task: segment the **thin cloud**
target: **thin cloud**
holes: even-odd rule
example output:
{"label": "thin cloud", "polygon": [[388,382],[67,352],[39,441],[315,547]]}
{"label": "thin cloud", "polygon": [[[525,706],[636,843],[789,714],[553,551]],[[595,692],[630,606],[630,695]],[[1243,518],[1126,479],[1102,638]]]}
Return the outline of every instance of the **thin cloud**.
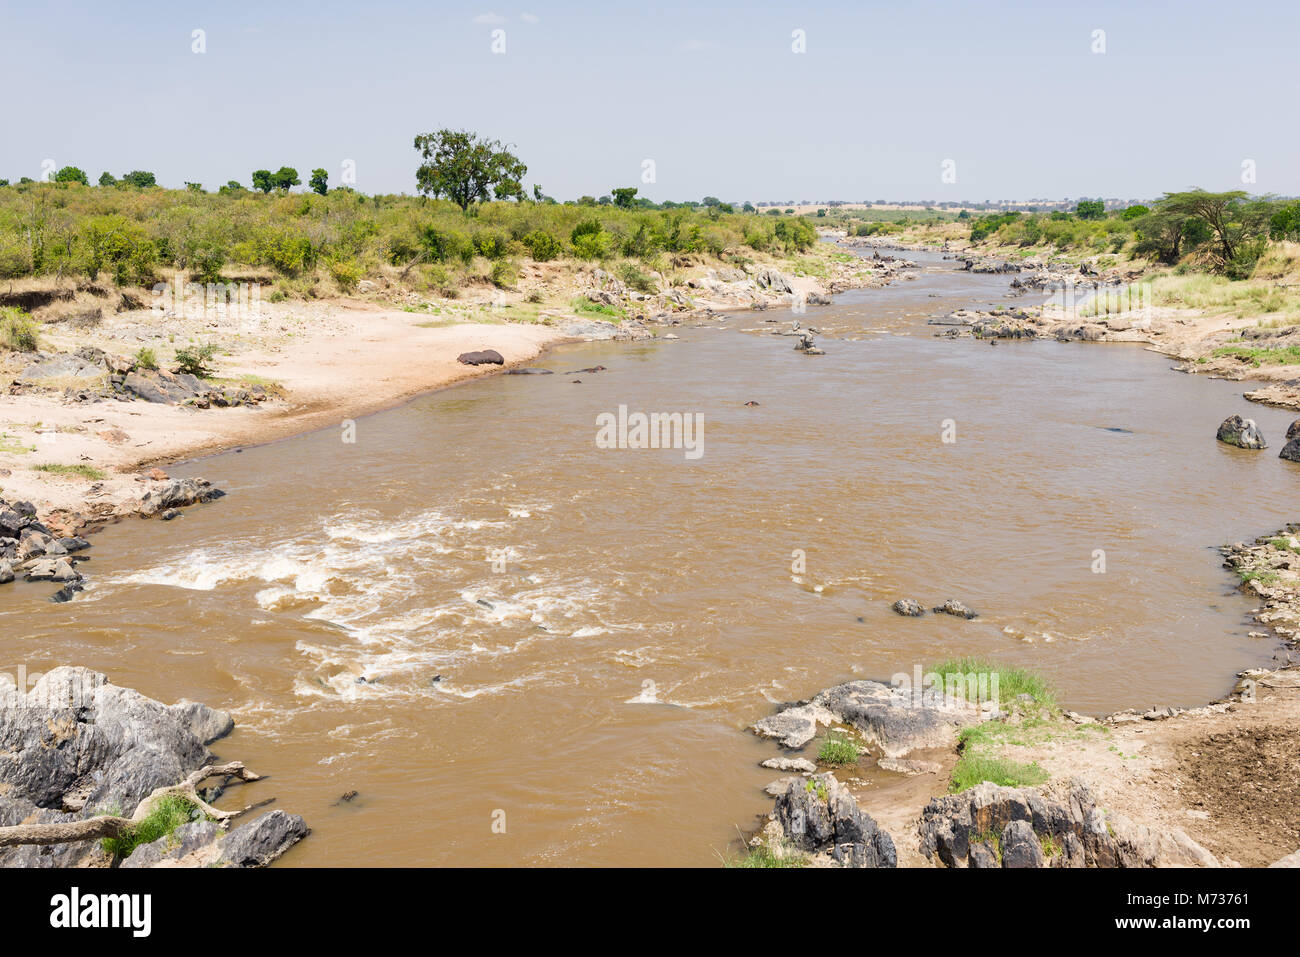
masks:
{"label": "thin cloud", "polygon": [[540,17],[531,13],[525,13],[521,15],[521,19],[527,23],[534,24],[540,22]]}
{"label": "thin cloud", "polygon": [[484,13],[474,17],[474,23],[492,25],[501,24],[506,22],[506,18],[494,13]]}

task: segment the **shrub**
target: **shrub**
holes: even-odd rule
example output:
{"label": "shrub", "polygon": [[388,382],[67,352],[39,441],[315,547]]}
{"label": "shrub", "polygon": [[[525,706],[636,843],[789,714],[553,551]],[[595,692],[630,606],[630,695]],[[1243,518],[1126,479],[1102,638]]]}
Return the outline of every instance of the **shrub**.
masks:
{"label": "shrub", "polygon": [[209,364],[217,352],[214,344],[192,344],[175,352],[178,373],[193,375],[199,378],[209,378],[212,371]]}
{"label": "shrub", "polygon": [[154,350],[149,347],[142,347],[134,354],[134,360],[137,367],[148,370],[156,370],[158,367],[156,356]]}
{"label": "shrub", "polygon": [[34,319],[21,310],[10,307],[0,307],[0,344],[13,351],[24,352],[36,351],[39,347],[38,324]]}
{"label": "shrub", "polygon": [[531,232],[524,236],[522,241],[534,260],[540,262],[553,260],[561,255],[563,251],[561,244],[550,232],[538,229]]}
{"label": "shrub", "polygon": [[345,291],[352,291],[363,276],[363,270],[359,263],[352,260],[334,260],[329,263],[328,270],[331,276],[339,287]]}
{"label": "shrub", "polygon": [[500,259],[493,263],[490,274],[491,281],[497,288],[513,288],[519,276],[519,267],[513,262],[506,259]]}
{"label": "shrub", "polygon": [[619,278],[629,287],[643,293],[652,294],[658,291],[656,284],[653,277],[639,269],[636,265],[630,262],[624,262],[618,269]]}

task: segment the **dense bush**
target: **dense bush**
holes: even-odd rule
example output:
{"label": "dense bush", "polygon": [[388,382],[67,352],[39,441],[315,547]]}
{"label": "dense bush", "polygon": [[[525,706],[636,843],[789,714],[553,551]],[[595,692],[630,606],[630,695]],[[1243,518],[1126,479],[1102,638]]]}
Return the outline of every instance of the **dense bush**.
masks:
{"label": "dense bush", "polygon": [[538,262],[568,257],[587,261],[629,257],[648,264],[663,254],[719,255],[740,248],[780,254],[807,250],[817,239],[810,220],[792,216],[770,219],[754,213],[726,213],[725,205],[621,208],[613,203],[493,202],[476,205],[468,216],[450,201],[406,196],[366,196],[341,187],[325,194],[286,192],[276,185],[277,174],[266,172],[268,193],[249,190],[232,181],[215,193],[152,188],[152,174],[135,170],[110,187],[87,187],[78,182],[20,184],[0,189],[0,279],[59,274],[109,277],[121,283],[151,283],[162,270],[183,270],[207,282],[248,269],[269,270],[290,279],[346,262],[344,279],[355,268],[371,275],[383,266],[440,265],[454,272],[471,268],[479,256],[492,262],[529,255]]}

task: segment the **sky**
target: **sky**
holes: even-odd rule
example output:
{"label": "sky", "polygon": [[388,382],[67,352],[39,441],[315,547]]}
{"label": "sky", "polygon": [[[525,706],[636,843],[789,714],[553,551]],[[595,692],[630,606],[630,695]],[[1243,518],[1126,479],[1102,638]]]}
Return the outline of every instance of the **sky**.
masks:
{"label": "sky", "polygon": [[162,185],[248,183],[254,168],[326,168],[334,185],[351,169],[361,192],[415,192],[413,136],[445,127],[465,128],[511,144],[530,169],[525,181],[562,200],[632,185],[654,200],[807,201],[1146,198],[1189,187],[1300,195],[1300,125],[1295,122],[1300,5],[1295,0],[1128,2],[904,0],[810,3],[573,2],[494,0],[490,2],[218,2],[29,3],[0,0],[7,105],[0,133],[0,178],[41,177],[46,168],[75,164],[96,180],[102,171],[153,170]]}

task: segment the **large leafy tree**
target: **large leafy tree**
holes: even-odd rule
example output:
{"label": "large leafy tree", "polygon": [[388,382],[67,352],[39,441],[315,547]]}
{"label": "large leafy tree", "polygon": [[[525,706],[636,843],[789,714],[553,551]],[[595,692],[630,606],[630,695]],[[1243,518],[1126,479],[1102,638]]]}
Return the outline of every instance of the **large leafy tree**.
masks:
{"label": "large leafy tree", "polygon": [[156,177],[154,173],[146,171],[136,170],[123,175],[121,179],[123,183],[142,188],[148,188],[156,185]]}
{"label": "large leafy tree", "polygon": [[474,204],[491,198],[520,200],[525,197],[522,181],[527,172],[527,166],[503,144],[481,137],[469,131],[443,129],[436,132],[418,135],[414,138],[414,148],[419,151],[423,161],[416,171],[417,187],[422,194],[449,198],[465,210]]}
{"label": "large leafy tree", "polygon": [[268,194],[272,189],[276,188],[275,174],[268,170],[264,169],[252,171],[251,178],[253,188],[261,191]]}
{"label": "large leafy tree", "polygon": [[274,175],[275,186],[280,189],[287,191],[293,186],[302,184],[296,169],[286,166],[282,166]]}
{"label": "large leafy tree", "polygon": [[86,173],[79,168],[72,166],[65,166],[54,174],[53,180],[56,182],[74,182],[83,185],[89,185],[89,181]]}
{"label": "large leafy tree", "polygon": [[322,168],[317,168],[312,171],[309,182],[310,188],[321,196],[326,195],[328,191],[328,172]]}
{"label": "large leafy tree", "polygon": [[1233,259],[1241,242],[1247,237],[1251,230],[1250,217],[1246,208],[1247,193],[1239,190],[1215,193],[1196,188],[1191,191],[1168,193],[1156,204],[1157,210],[1189,217],[1199,218],[1209,226],[1218,241],[1220,258],[1226,263]]}

